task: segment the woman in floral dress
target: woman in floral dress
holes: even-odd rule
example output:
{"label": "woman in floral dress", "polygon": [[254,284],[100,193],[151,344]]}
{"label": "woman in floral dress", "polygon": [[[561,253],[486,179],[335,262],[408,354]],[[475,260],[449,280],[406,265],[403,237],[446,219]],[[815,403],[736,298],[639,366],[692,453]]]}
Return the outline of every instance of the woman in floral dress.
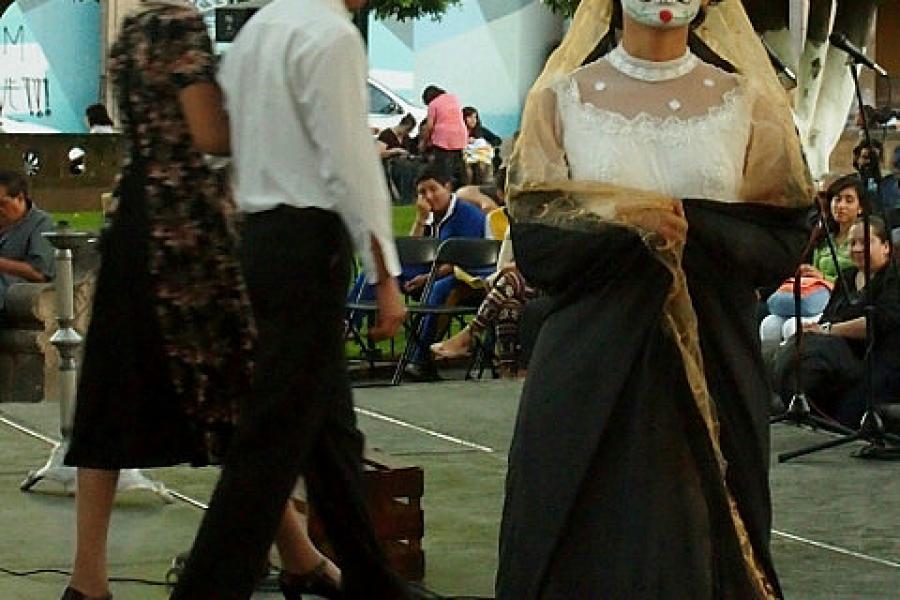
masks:
{"label": "woman in floral dress", "polygon": [[[249,398],[254,332],[236,251],[237,239],[231,219],[232,200],[224,177],[208,167],[204,154],[229,153],[228,125],[215,79],[212,46],[199,12],[186,3],[149,1],[127,19],[110,56],[110,79],[115,87],[129,151],[117,189],[117,207],[101,239],[102,260],[87,339],[71,442],[65,463],[78,467],[77,544],[73,578],[63,598],[107,598],[106,540],[119,469],[155,467],[188,463],[197,466],[219,463],[236,420],[239,404]],[[287,568],[299,573],[325,568],[321,555],[312,547],[297,515],[287,510],[278,541]]]}

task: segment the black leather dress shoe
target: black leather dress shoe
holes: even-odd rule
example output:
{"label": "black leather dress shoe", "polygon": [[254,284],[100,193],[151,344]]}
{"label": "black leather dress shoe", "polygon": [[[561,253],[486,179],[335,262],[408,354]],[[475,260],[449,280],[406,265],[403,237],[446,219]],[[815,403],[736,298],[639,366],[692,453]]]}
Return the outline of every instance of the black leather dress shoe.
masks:
{"label": "black leather dress shoe", "polygon": [[332,600],[344,600],[344,596],[337,582],[330,578],[326,571],[327,562],[323,560],[318,566],[311,571],[302,575],[283,571],[279,576],[279,587],[286,600],[303,600],[304,595],[312,595]]}
{"label": "black leather dress shoe", "polygon": [[404,368],[404,377],[410,381],[421,382],[428,382],[439,381],[440,377],[435,367],[431,364],[427,363],[424,364],[410,363]]}
{"label": "black leather dress shoe", "polygon": [[112,595],[108,594],[102,597],[96,598],[87,596],[81,592],[71,587],[67,587],[64,591],[61,600],[112,600]]}

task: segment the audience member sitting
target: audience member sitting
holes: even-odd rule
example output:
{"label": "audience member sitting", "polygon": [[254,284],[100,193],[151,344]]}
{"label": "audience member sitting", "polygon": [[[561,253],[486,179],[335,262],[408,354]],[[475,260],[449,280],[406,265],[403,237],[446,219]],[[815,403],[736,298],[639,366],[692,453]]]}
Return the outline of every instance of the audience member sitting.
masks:
{"label": "audience member sitting", "polygon": [[[435,357],[447,359],[469,356],[476,338],[481,336],[490,326],[495,328],[495,352],[498,358],[501,378],[514,378],[523,374],[520,370],[519,357],[519,324],[526,301],[534,297],[537,292],[526,283],[520,271],[516,268],[507,220],[507,230],[504,235],[496,272],[485,279],[489,290],[474,319],[458,333],[443,342],[432,344],[430,348]],[[505,209],[497,209],[501,212]]]}
{"label": "audience member sitting", "polygon": [[475,185],[487,183],[490,179],[490,173],[498,170],[502,161],[499,156],[502,139],[484,126],[481,121],[480,116],[476,108],[468,106],[461,109],[468,136],[465,156],[469,174],[468,183]]}
{"label": "audience member sitting", "polygon": [[394,202],[400,204],[409,204],[415,197],[415,190],[414,179],[421,166],[420,162],[409,159],[410,153],[407,146],[409,141],[408,136],[415,127],[416,123],[412,114],[406,114],[395,126],[386,128],[379,133],[376,143],[384,167],[386,179]]}
{"label": "audience member sitting", "polygon": [[394,126],[383,129],[379,134],[377,138],[377,144],[379,152],[379,156],[384,159],[400,156],[405,156],[410,153],[406,148],[407,139],[411,131],[415,128],[416,122],[412,114],[407,114]]}
{"label": "audience member sitting", "polygon": [[[422,170],[416,180],[416,187],[418,196],[416,205],[417,215],[409,233],[410,237],[431,237],[443,241],[452,238],[484,238],[486,233],[486,219],[484,214],[471,204],[459,201],[454,193],[450,176],[445,171],[429,166]],[[453,271],[453,265],[445,264],[438,267],[437,279],[427,299],[420,297],[429,275],[429,268],[404,265],[398,280],[403,291],[410,296],[418,297],[424,305],[437,305],[444,304],[457,283]],[[413,356],[410,367],[413,376],[428,377],[428,356],[423,348],[427,349],[434,334],[436,322],[430,315],[424,319],[422,343]],[[374,287],[365,283],[364,277],[360,275],[350,293],[350,300],[371,301],[374,297]]]}
{"label": "audience member sitting", "polygon": [[[452,238],[484,238],[486,233],[486,219],[484,214],[473,205],[459,201],[454,193],[449,175],[437,169],[425,169],[417,179],[417,217],[411,228],[410,237],[426,236],[438,238],[442,241]],[[438,320],[432,315],[428,315],[423,320],[419,342],[411,358],[408,373],[415,377],[434,378],[428,348],[435,335]],[[459,284],[454,274],[454,265],[442,264],[437,266],[436,279],[427,297],[420,298],[423,304],[429,306],[445,304],[453,291]],[[421,293],[428,279],[428,273],[419,273],[401,282],[403,291],[412,295]],[[491,272],[492,268],[484,272],[471,274],[482,277]]]}
{"label": "audience member sitting", "polygon": [[54,273],[54,248],[41,233],[53,231],[53,221],[49,215],[35,206],[28,196],[27,181],[23,176],[11,171],[0,171],[0,312],[4,309],[6,293],[11,285],[22,282],[45,282],[50,280]]}
{"label": "audience member sitting", "polygon": [[844,271],[819,323],[805,324],[800,359],[795,361],[796,346],[790,342],[779,349],[775,358],[775,383],[784,401],[794,392],[794,365],[800,364],[803,390],[812,403],[828,415],[851,427],[857,426],[865,406],[863,375],[866,338],[865,306],[871,301],[874,306],[873,397],[876,403],[895,402],[900,392],[900,281],[891,259],[890,237],[883,220],[873,215],[870,220],[871,279],[866,287],[864,275],[864,224],[860,219],[850,228],[850,255],[853,265]]}
{"label": "audience member sitting", "polygon": [[114,124],[108,113],[106,106],[101,103],[89,105],[85,112],[85,119],[91,134],[110,134],[115,133]]}
{"label": "audience member sitting", "polygon": [[[836,265],[824,233],[819,229],[820,239],[812,254],[808,263],[800,265],[802,297],[800,307],[800,317],[807,322],[816,322],[829,300],[834,283],[839,271],[852,266],[849,253],[849,231],[865,207],[863,186],[860,179],[852,174],[836,180],[828,189],[830,207],[826,221],[834,242],[838,260]],[[793,292],[793,279],[790,279],[767,299],[769,313],[760,324],[760,337],[763,342],[783,341],[791,337],[795,330],[795,306]]]}
{"label": "audience member sitting", "polygon": [[505,206],[505,199],[506,167],[501,167],[495,174],[493,183],[478,185],[467,185],[457,190],[457,197],[461,200],[471,203],[480,208],[484,213],[488,214],[500,207]]}
{"label": "audience member sitting", "polygon": [[[878,185],[878,192],[875,200],[877,204],[871,208],[876,213],[883,214],[887,211],[897,211],[900,207],[900,185],[896,176],[891,171],[883,174],[882,180]],[[853,165],[863,179],[874,175],[869,168],[873,160],[880,168],[883,164],[883,144],[878,140],[872,140],[869,146],[862,142],[853,149]],[[891,222],[895,218],[891,216]]]}

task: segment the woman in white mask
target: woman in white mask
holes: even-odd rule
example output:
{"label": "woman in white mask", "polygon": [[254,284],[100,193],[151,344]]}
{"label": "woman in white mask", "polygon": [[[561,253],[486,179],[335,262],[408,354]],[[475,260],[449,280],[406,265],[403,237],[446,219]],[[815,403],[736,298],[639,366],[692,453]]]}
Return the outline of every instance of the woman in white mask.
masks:
{"label": "woman in white mask", "polygon": [[553,305],[534,348],[510,454],[497,583],[498,600],[644,598],[774,598],[782,596],[769,551],[771,516],[768,482],[767,384],[756,338],[755,288],[776,283],[791,272],[804,242],[803,214],[813,195],[785,96],[739,0],[583,0],[566,39],[550,59],[529,97],[509,173],[511,211],[518,266],[529,281],[548,292]]}

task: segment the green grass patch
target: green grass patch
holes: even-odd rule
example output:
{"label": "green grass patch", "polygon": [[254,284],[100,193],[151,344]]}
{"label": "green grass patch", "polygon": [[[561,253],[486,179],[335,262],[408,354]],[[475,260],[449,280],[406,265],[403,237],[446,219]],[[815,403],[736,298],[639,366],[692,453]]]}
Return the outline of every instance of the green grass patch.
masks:
{"label": "green grass patch", "polygon": [[415,220],[416,216],[416,208],[414,204],[409,205],[393,206],[393,230],[395,237],[402,237],[408,235]]}
{"label": "green grass patch", "polygon": [[[67,222],[71,228],[80,231],[98,233],[103,226],[103,214],[99,211],[89,211],[85,212],[58,212],[50,213],[55,223]],[[415,205],[392,206],[393,230],[395,236],[407,236],[416,216]],[[346,347],[348,356],[357,358],[360,354],[360,348],[356,343],[348,342]],[[405,343],[405,334],[402,330],[395,339],[395,351],[400,353]],[[391,357],[390,340],[376,344],[382,351],[384,358]]]}
{"label": "green grass patch", "polygon": [[102,227],[103,223],[103,214],[99,211],[89,211],[85,212],[55,212],[51,213],[54,222],[58,224],[64,221],[68,223],[71,228],[80,231],[85,231],[94,233],[98,233]]}
{"label": "green grass patch", "polygon": [[[55,222],[66,221],[72,229],[91,232],[99,232],[103,224],[103,217],[101,211],[88,211],[86,212],[56,212],[50,213]],[[415,205],[393,206],[393,231],[395,236],[407,236],[416,217]]]}

